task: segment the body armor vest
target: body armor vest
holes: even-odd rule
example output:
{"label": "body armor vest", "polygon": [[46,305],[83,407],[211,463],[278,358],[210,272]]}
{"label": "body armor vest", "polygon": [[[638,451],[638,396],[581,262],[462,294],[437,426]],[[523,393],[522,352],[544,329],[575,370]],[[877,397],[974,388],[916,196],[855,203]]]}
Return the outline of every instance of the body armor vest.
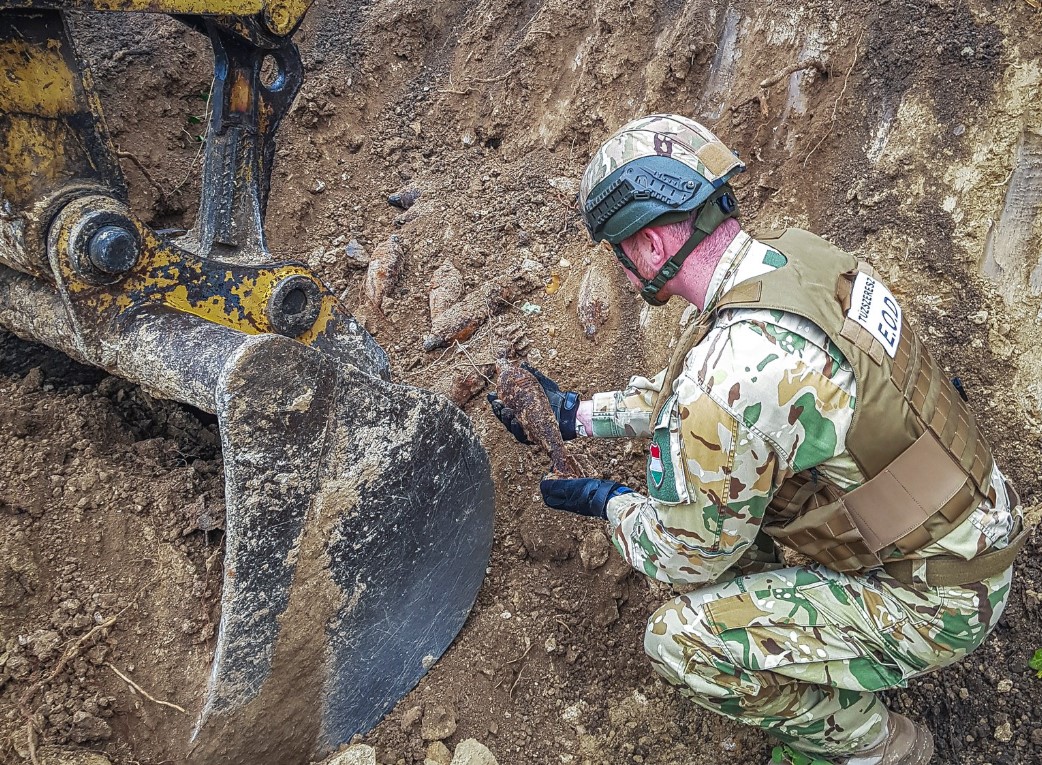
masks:
{"label": "body armor vest", "polygon": [[764,530],[779,541],[838,571],[855,571],[908,557],[949,533],[988,497],[995,501],[991,483],[993,457],[968,407],[913,331],[890,294],[871,267],[816,236],[795,228],[759,237],[787,258],[785,266],[734,286],[705,311],[700,322],[686,330],[674,352],[656,408],[656,416],[670,394],[689,350],[707,334],[719,309],[745,308],[778,310],[804,317],[821,328],[852,366],[857,387],[853,420],[844,446],[868,480],[849,492],[820,478],[811,468],[786,479],[768,506]]}

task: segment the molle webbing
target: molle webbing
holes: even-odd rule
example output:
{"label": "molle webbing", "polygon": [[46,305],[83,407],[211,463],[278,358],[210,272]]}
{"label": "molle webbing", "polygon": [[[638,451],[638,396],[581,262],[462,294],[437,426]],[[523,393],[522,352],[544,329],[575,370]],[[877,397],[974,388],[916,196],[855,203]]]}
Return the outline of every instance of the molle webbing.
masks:
{"label": "molle webbing", "polygon": [[859,272],[876,279],[874,270],[812,234],[793,229],[760,238],[786,256],[787,265],[740,284],[720,298],[701,319],[681,336],[656,406],[657,415],[681,371],[685,355],[708,331],[721,308],[754,308],[784,311],[810,320],[827,334],[853,368],[858,398],[845,446],[868,480],[847,494],[822,480],[810,469],[788,478],[769,503],[767,532],[782,542],[841,572],[879,566],[883,561],[908,556],[950,533],[991,493],[992,455],[967,407],[905,319],[893,360],[873,334],[848,316],[852,283]]}

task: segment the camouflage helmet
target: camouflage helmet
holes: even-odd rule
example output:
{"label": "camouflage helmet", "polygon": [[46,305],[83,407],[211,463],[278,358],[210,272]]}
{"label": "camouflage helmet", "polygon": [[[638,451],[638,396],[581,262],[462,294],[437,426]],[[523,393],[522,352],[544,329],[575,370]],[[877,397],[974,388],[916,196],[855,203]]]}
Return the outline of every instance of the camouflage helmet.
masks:
{"label": "camouflage helmet", "polygon": [[698,123],[679,115],[659,114],[639,118],[623,126],[598,149],[585,170],[580,187],[579,200],[584,220],[594,241],[606,240],[615,246],[652,222],[658,225],[685,219],[733,177],[745,169],[745,165],[714,134]]}

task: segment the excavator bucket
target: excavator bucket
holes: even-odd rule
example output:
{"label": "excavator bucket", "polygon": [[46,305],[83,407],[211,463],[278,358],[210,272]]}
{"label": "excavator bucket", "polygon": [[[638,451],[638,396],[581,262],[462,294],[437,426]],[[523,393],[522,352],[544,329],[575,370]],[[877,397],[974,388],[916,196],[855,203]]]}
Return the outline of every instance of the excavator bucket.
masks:
{"label": "excavator bucket", "polygon": [[[11,86],[0,100],[0,159],[10,172],[0,176],[0,325],[131,380],[153,394],[187,403],[218,416],[225,465],[226,531],[220,626],[205,698],[200,698],[187,760],[194,763],[306,763],[372,727],[429,669],[462,628],[484,576],[491,546],[493,490],[488,459],[464,414],[441,396],[389,381],[389,361],[381,348],[304,264],[271,262],[262,230],[276,126],[300,84],[301,66],[295,47],[266,30],[256,34],[256,18],[225,27],[202,16],[181,19],[208,34],[215,48],[215,101],[207,139],[202,202],[194,229],[176,240],[157,233],[131,212],[88,79],[81,74],[61,12],[0,10],[0,63]],[[267,87],[258,82],[263,59],[274,60],[279,71]]]}

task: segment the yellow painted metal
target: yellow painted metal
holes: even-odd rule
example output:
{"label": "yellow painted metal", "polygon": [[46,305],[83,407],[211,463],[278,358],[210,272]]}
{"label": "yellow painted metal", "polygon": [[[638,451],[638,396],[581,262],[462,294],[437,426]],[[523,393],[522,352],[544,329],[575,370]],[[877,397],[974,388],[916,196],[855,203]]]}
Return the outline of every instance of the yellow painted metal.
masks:
{"label": "yellow painted metal", "polygon": [[0,241],[0,263],[47,279],[49,269],[44,238],[47,220],[56,210],[50,205],[70,188],[99,187],[116,197],[125,193],[122,176],[113,154],[104,121],[87,70],[81,72],[61,15],[53,10],[0,12],[0,203],[7,212]]}
{"label": "yellow painted metal", "polygon": [[270,32],[279,36],[289,35],[301,21],[313,0],[0,0],[0,9],[29,9],[33,8],[59,10],[141,12],[236,17],[262,15]]}
{"label": "yellow painted metal", "polygon": [[284,36],[289,34],[302,19],[313,0],[270,0],[264,14],[268,28],[275,34]]}
{"label": "yellow painted metal", "polygon": [[0,113],[4,122],[0,127],[0,189],[4,198],[18,201],[29,190],[25,188],[27,179],[34,179],[32,186],[39,188],[41,180],[48,183],[63,180],[68,171],[65,153],[66,131],[58,120],[78,111],[74,76],[67,66],[59,46],[39,47],[15,38],[0,40],[0,74],[3,78],[3,86],[0,90]]}
{"label": "yellow painted metal", "polygon": [[[249,334],[277,333],[268,316],[268,308],[277,285],[288,277],[301,276],[311,280],[318,288],[320,307],[316,321],[310,329],[296,339],[308,345],[324,332],[335,318],[348,314],[333,294],[302,263],[251,267],[226,265],[192,255],[165,242],[150,228],[134,217],[118,201],[99,197],[89,197],[72,202],[61,214],[67,225],[58,224],[52,242],[58,254],[61,277],[73,301],[88,309],[86,314],[115,318],[146,305],[159,305]],[[75,230],[73,223],[88,211],[107,210],[127,216],[133,222],[144,248],[138,264],[116,284],[97,284],[83,278],[76,270],[70,256],[70,240]]]}
{"label": "yellow painted metal", "polygon": [[0,91],[0,113],[26,113],[45,118],[55,118],[76,112],[76,100],[74,76],[67,66],[59,44],[41,48],[17,39],[10,39],[0,49],[0,70],[3,74],[4,84]]}
{"label": "yellow painted metal", "polygon": [[28,9],[37,8],[54,10],[144,12],[175,14],[249,16],[263,12],[267,4],[264,0],[0,0],[0,9]]}

